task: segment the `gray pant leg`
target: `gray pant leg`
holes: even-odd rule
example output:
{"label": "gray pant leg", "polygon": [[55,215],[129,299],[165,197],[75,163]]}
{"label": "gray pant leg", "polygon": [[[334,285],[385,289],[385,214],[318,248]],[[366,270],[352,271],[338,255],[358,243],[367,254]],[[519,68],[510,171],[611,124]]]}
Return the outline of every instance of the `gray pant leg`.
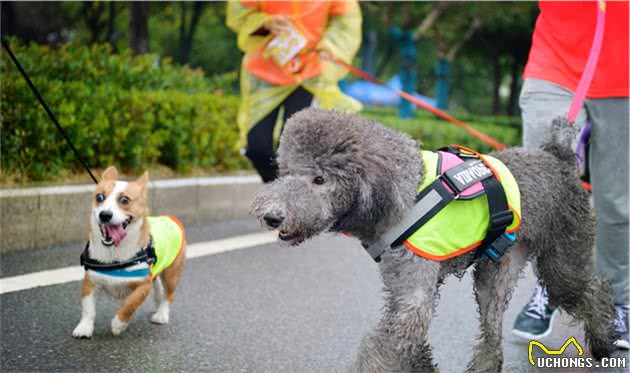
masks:
{"label": "gray pant leg", "polygon": [[586,106],[592,127],[589,157],[591,180],[596,216],[596,246],[595,263],[599,272],[611,281],[615,304],[629,304],[628,292],[629,248],[628,237],[629,233],[628,206],[629,173],[628,166],[629,144],[628,146],[630,120],[628,115],[629,107],[628,98],[608,98],[604,99],[586,99]]}
{"label": "gray pant leg", "polygon": [[[524,81],[519,100],[523,125],[523,146],[528,149],[534,149],[540,146],[546,137],[547,132],[550,127],[552,120],[557,117],[566,115],[569,109],[573,96],[572,92],[552,83],[542,80],[528,78]],[[576,125],[583,129],[586,117],[586,111],[581,109],[576,120]],[[576,137],[576,144],[579,137]]]}

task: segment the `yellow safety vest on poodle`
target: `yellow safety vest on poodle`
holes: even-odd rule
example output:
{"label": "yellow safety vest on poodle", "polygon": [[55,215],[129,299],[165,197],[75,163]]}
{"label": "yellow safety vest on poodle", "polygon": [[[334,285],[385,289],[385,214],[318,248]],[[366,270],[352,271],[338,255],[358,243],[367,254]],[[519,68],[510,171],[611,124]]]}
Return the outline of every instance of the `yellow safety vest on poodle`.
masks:
{"label": "yellow safety vest on poodle", "polygon": [[[488,231],[490,220],[487,200],[488,196],[484,193],[471,198],[461,197],[452,201],[404,241],[404,245],[410,250],[419,255],[428,259],[442,261],[463,254],[480,246]],[[505,165],[497,159],[485,154],[484,158],[498,175],[506,196],[509,208],[513,213],[513,219],[510,225],[506,228],[505,232],[510,233],[516,232],[520,226],[520,216],[521,212],[520,199],[520,193],[515,179]],[[418,191],[422,191],[435,181],[440,174],[439,166],[440,158],[444,153],[422,151],[422,156],[425,168],[424,180]]]}
{"label": "yellow safety vest on poodle", "polygon": [[406,212],[401,221],[387,232],[376,242],[365,248],[377,262],[386,248],[402,245],[418,255],[431,260],[441,261],[461,255],[479,247],[478,257],[484,255],[494,261],[498,260],[513,243],[515,239],[515,232],[519,229],[521,220],[520,192],[515,179],[506,166],[496,158],[478,153],[460,146],[452,146],[435,151],[421,151],[424,167],[424,180],[419,187],[415,205]]}

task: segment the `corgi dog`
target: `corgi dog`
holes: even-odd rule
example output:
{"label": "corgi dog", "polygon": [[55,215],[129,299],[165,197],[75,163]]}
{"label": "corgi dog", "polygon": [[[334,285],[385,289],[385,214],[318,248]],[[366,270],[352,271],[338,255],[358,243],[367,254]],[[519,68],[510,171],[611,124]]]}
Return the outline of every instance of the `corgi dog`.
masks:
{"label": "corgi dog", "polygon": [[125,330],[131,322],[134,313],[152,291],[158,308],[151,318],[152,323],[165,324],[169,322],[169,310],[184,266],[186,245],[184,229],[178,220],[170,216],[149,217],[147,194],[149,177],[147,172],[134,182],[119,181],[117,169],[112,166],[105,170],[92,198],[91,229],[88,242],[81,256],[81,264],[86,269],[81,289],[82,305],[82,314],[80,322],[73,331],[73,336],[77,338],[91,338],[94,327],[96,293],[102,291],[122,303],[111,323],[111,333],[116,336]]}

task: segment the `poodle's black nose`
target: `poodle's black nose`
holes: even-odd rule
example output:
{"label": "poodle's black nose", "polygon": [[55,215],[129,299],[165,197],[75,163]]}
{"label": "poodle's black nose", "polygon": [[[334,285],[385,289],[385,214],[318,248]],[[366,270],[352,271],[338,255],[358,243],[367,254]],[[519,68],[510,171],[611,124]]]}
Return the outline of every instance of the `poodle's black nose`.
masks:
{"label": "poodle's black nose", "polygon": [[112,211],[106,210],[104,210],[99,213],[99,218],[102,223],[107,223],[112,219],[113,215]]}
{"label": "poodle's black nose", "polygon": [[271,213],[267,213],[263,218],[265,222],[269,227],[274,228],[278,228],[282,223],[284,219],[285,218],[280,215],[273,214]]}

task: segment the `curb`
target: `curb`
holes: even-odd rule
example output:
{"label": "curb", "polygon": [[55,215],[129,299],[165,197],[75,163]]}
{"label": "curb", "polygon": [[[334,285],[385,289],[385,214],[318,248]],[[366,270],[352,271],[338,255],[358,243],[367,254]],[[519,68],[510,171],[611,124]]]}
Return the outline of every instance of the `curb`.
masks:
{"label": "curb", "polygon": [[[95,185],[78,185],[74,186],[49,187],[0,190],[0,254],[36,248],[43,248],[79,240],[85,240],[89,232],[91,200]],[[168,214],[177,217],[184,224],[225,220],[246,217],[254,194],[261,184],[259,176],[224,176],[150,181],[149,186],[149,202],[152,215]]]}

